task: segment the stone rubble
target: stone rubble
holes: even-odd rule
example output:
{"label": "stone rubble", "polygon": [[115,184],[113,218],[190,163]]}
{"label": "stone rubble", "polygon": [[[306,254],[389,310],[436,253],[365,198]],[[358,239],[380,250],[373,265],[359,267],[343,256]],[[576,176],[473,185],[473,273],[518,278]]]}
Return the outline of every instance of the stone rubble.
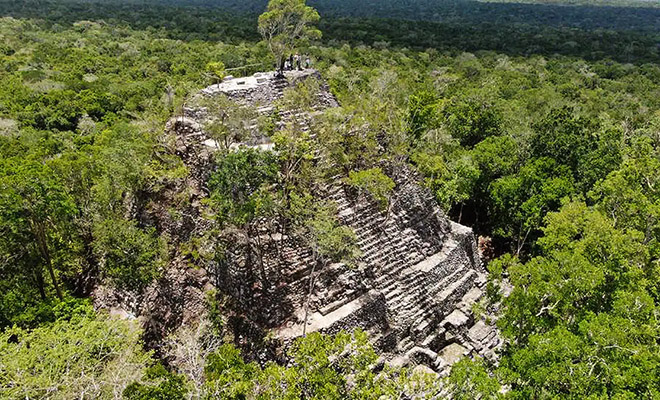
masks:
{"label": "stone rubble", "polygon": [[[271,115],[275,110],[275,104],[284,97],[286,88],[292,88],[311,77],[321,83],[318,97],[314,106],[315,112],[338,106],[338,102],[330,93],[328,85],[322,80],[319,72],[313,69],[306,69],[301,71],[285,71],[284,76],[279,77],[273,72],[267,72],[257,73],[252,76],[240,78],[232,78],[215,85],[210,86],[202,90],[197,94],[197,98],[212,98],[220,95],[224,96],[238,104],[252,108],[260,115]],[[198,133],[203,134],[202,124],[208,116],[206,110],[187,105],[183,110],[182,121],[189,123],[189,127]],[[276,127],[281,128],[293,120],[304,125],[300,128],[304,131],[309,131],[308,123],[309,117],[306,113],[285,111],[278,111],[279,119]],[[267,150],[272,150],[272,142],[256,130],[257,126],[256,122],[252,124],[254,129],[250,138],[245,142],[233,145],[233,147],[246,146]],[[207,137],[201,141],[205,146],[213,148],[220,147],[213,139]]]}

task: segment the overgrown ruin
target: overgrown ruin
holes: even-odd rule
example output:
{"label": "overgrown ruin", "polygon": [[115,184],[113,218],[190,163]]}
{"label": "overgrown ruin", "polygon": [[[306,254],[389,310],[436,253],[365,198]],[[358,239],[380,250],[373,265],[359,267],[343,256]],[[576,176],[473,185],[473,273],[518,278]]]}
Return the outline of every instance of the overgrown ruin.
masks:
{"label": "overgrown ruin", "polygon": [[[215,288],[233,293],[234,323],[241,324],[241,315],[249,314],[263,334],[270,331],[282,344],[311,331],[335,332],[342,329],[362,328],[367,331],[386,363],[424,365],[440,373],[446,373],[450,365],[462,356],[471,353],[493,358],[501,341],[494,326],[483,316],[474,316],[473,308],[485,295],[486,273],[471,229],[450,221],[439,208],[429,191],[422,187],[411,170],[385,166],[386,172],[396,183],[388,210],[382,210],[373,200],[355,194],[339,180],[321,189],[323,197],[336,202],[339,221],[355,230],[362,255],[354,266],[336,263],[314,270],[311,250],[289,233],[264,235],[264,255],[265,269],[274,283],[271,287],[246,286],[247,279],[239,266],[230,264],[222,273],[202,268],[178,247],[164,276],[150,287],[142,297],[98,288],[95,297],[97,306],[112,308],[117,312],[136,315],[143,320],[147,337],[162,337],[183,325],[195,323],[205,311],[205,292]],[[152,201],[135,211],[171,237],[180,245],[207,232],[211,224],[204,215],[202,200],[207,194],[204,184],[217,143],[203,131],[205,111],[187,106],[181,114],[170,121],[166,130],[174,134],[176,151],[190,171],[188,177],[177,185],[163,188],[159,194],[164,201]],[[281,98],[285,89],[305,79],[317,79],[321,82],[316,111],[339,106],[316,70],[286,72],[286,78],[278,78],[272,73],[263,73],[245,78],[235,78],[203,90],[199,95],[211,98],[221,93],[234,101],[255,106],[261,116],[273,112],[273,102]],[[242,144],[269,151],[272,146],[268,139],[257,135]],[[183,210],[175,217],[166,212],[168,205],[184,192],[187,200],[176,208]],[[309,304],[306,328],[304,326],[307,300]],[[280,124],[284,125],[288,116],[283,114]],[[240,249],[236,249],[236,260],[240,259]]]}

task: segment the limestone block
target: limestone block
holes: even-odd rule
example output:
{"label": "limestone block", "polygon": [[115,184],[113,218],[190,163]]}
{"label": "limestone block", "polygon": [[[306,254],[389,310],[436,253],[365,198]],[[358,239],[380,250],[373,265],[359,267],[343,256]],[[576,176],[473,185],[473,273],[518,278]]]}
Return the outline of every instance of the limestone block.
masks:
{"label": "limestone block", "polygon": [[406,357],[411,361],[416,364],[433,365],[438,356],[439,355],[432,350],[420,347],[414,347],[406,353]]}
{"label": "limestone block", "polygon": [[469,317],[459,310],[454,310],[451,314],[447,316],[441,325],[446,326],[445,324],[448,324],[455,328],[458,328],[464,325],[469,321]]}
{"label": "limestone block", "polygon": [[427,374],[438,375],[434,370],[427,366],[422,364],[419,364],[413,368],[413,374]]}
{"label": "limestone block", "polygon": [[469,329],[468,334],[469,338],[476,342],[481,342],[485,340],[489,334],[493,331],[493,327],[488,326],[483,320],[479,320],[474,326]]}
{"label": "limestone block", "polygon": [[452,365],[458,361],[464,356],[468,354],[469,350],[463,346],[457,343],[454,343],[449,345],[442,349],[438,355],[438,359],[436,363],[439,367],[444,368]]}
{"label": "limestone block", "polygon": [[395,357],[391,359],[388,363],[391,367],[397,368],[404,367],[410,364],[410,358],[405,355],[401,355]]}
{"label": "limestone block", "polygon": [[462,297],[461,302],[462,304],[468,307],[478,301],[483,295],[483,291],[477,287],[475,287],[471,289]]}

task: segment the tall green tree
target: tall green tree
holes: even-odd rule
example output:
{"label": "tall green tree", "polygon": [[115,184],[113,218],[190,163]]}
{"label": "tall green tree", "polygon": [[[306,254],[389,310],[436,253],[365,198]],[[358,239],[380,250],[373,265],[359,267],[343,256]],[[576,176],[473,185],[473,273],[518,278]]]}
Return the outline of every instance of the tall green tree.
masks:
{"label": "tall green tree", "polygon": [[321,38],[321,31],[313,26],[321,19],[318,13],[314,8],[307,6],[305,0],[270,0],[268,4],[267,9],[259,18],[258,27],[261,35],[267,43],[270,50],[274,56],[277,68],[281,70],[284,64],[284,58],[286,54],[292,52],[297,45],[304,44],[307,40]]}
{"label": "tall green tree", "polygon": [[75,240],[68,230],[75,212],[75,205],[72,198],[67,193],[62,184],[45,162],[31,157],[31,159],[14,158],[3,160],[0,173],[0,229],[2,229],[2,248],[4,252],[2,267],[5,270],[18,267],[18,272],[28,280],[34,282],[42,299],[46,299],[49,291],[44,278],[44,271],[47,273],[56,295],[61,301],[65,295],[61,285],[58,270],[67,265],[70,260],[71,254],[75,254]]}
{"label": "tall green tree", "polygon": [[660,393],[658,374],[660,363],[660,348],[657,341],[659,333],[657,299],[658,264],[645,244],[643,234],[633,229],[619,230],[610,218],[578,201],[566,204],[559,212],[549,214],[543,237],[538,240],[542,254],[523,264],[508,256],[495,263],[504,265],[515,289],[504,301],[505,309],[499,324],[510,343],[501,360],[500,375],[511,388],[511,398],[521,398],[656,398]]}

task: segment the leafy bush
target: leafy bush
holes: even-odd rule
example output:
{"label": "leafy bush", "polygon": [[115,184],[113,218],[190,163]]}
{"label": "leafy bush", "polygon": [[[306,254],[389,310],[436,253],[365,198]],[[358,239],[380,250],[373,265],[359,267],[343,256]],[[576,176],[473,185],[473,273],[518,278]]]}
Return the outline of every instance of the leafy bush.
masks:
{"label": "leafy bush", "polygon": [[389,201],[389,195],[393,190],[395,186],[395,182],[382,171],[381,168],[376,167],[370,169],[358,171],[350,171],[349,176],[345,181],[348,185],[370,194],[377,202],[382,209],[386,208]]}
{"label": "leafy bush", "polygon": [[271,363],[262,368],[257,363],[245,363],[240,356],[240,352],[230,345],[224,345],[215,353],[209,356],[206,371],[210,398],[239,399],[249,398],[278,399],[363,399],[400,398],[430,398],[439,394],[440,388],[439,382],[434,376],[423,373],[413,373],[408,369],[388,368],[378,374],[372,370],[378,357],[368,340],[366,333],[358,330],[352,333],[341,332],[335,335],[326,335],[316,332],[296,340],[287,353],[292,361],[289,367]]}
{"label": "leafy bush", "polygon": [[142,383],[134,382],[127,386],[123,393],[123,397],[127,400],[183,400],[188,392],[185,380],[183,376],[168,371],[159,363],[146,370],[145,377],[146,383]]}
{"label": "leafy bush", "polygon": [[166,256],[164,242],[156,236],[155,228],[145,229],[139,228],[135,222],[117,219],[103,221],[95,227],[95,250],[103,261],[102,273],[117,286],[133,289],[142,289],[153,280],[159,276]]}
{"label": "leafy bush", "polygon": [[141,376],[146,366],[150,361],[150,355],[142,350],[140,339],[140,331],[133,322],[102,316],[97,317],[84,313],[70,319],[66,318],[31,330],[12,328],[0,335],[0,396],[5,399],[45,398],[56,399],[90,398],[101,399],[117,399],[130,382]]}

